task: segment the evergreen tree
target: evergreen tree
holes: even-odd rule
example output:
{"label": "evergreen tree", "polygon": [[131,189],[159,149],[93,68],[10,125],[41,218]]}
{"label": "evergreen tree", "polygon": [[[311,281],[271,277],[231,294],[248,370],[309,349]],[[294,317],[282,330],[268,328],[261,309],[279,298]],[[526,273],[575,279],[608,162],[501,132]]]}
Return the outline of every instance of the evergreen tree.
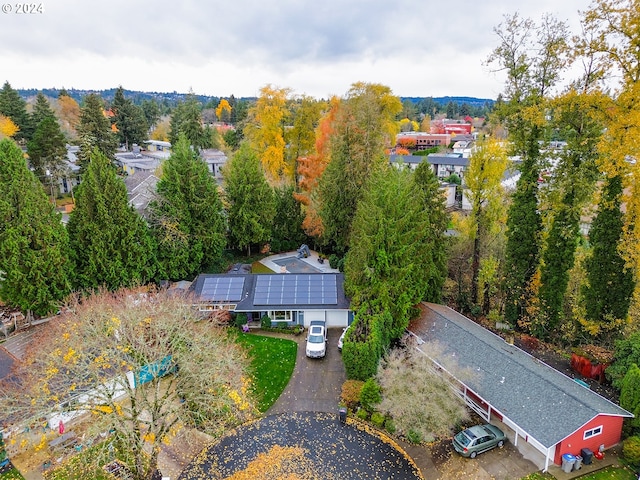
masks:
{"label": "evergreen tree", "polygon": [[35,102],[31,116],[32,125],[37,128],[40,123],[46,118],[55,118],[55,115],[45,95],[39,92],[36,97],[36,102]]}
{"label": "evergreen tree", "polygon": [[0,143],[0,183],[3,187],[0,191],[0,270],[3,276],[0,286],[0,298],[8,304],[16,306],[25,311],[32,311],[38,315],[45,315],[56,310],[71,290],[72,264],[69,258],[69,243],[67,233],[55,208],[49,201],[40,183],[28,168],[21,150],[13,141],[3,139]]}
{"label": "evergreen tree", "polygon": [[498,68],[507,72],[505,95],[509,99],[497,108],[495,118],[504,123],[508,130],[513,155],[518,155],[522,160],[519,166],[520,174],[508,213],[507,228],[507,241],[505,257],[506,290],[510,294],[505,309],[505,319],[514,326],[520,319],[530,301],[531,291],[530,284],[538,269],[540,253],[540,239],[542,226],[538,203],[538,181],[542,157],[540,146],[544,136],[545,118],[545,105],[551,88],[558,82],[561,72],[568,64],[568,32],[566,24],[547,16],[537,26],[532,20],[521,17],[517,14],[505,16],[504,22],[494,29],[501,42],[488,58],[488,64],[497,64]]}
{"label": "evergreen tree", "polygon": [[449,220],[440,186],[440,182],[435,175],[431,166],[428,162],[421,162],[413,174],[413,181],[418,190],[417,198],[423,209],[427,212],[429,228],[421,231],[422,241],[429,245],[429,257],[426,261],[429,271],[426,283],[427,287],[424,293],[423,300],[431,302],[439,303],[442,295],[442,291],[447,275],[447,244],[445,234]]}
{"label": "evergreen tree", "polygon": [[157,186],[158,199],[151,204],[151,209],[155,235],[158,246],[158,277],[165,279],[178,280],[194,276],[219,261],[226,242],[225,234],[226,228],[222,205],[214,178],[210,175],[206,164],[193,150],[185,136],[181,135],[173,147],[171,156],[163,163],[163,175]]}
{"label": "evergreen tree", "polygon": [[392,94],[389,88],[378,84],[364,84],[358,83],[353,85],[346,98],[342,103],[333,126],[334,130],[330,150],[330,161],[319,182],[319,194],[321,201],[319,212],[324,226],[324,241],[342,255],[348,250],[351,227],[357,205],[370,175],[384,167],[388,162],[384,149],[391,141],[395,142],[396,116],[402,109],[401,101]]}
{"label": "evergreen tree", "polygon": [[128,151],[133,144],[141,145],[147,139],[148,128],[146,119],[143,110],[134,104],[131,100],[124,97],[124,91],[121,86],[116,90],[112,106],[112,110],[114,114],[112,121],[117,129],[117,135],[120,143],[124,145]]}
{"label": "evergreen tree", "polygon": [[31,140],[27,142],[27,149],[30,164],[40,181],[51,186],[56,185],[59,177],[64,168],[67,153],[65,139],[62,133],[59,125],[55,117],[51,116],[43,119],[38,125]]}
{"label": "evergreen tree", "polygon": [[593,321],[602,326],[607,330],[606,325],[616,320],[622,320],[626,319],[634,286],[633,276],[630,270],[626,268],[624,260],[621,256],[618,247],[622,234],[623,222],[623,214],[620,208],[623,190],[621,176],[606,178],[597,214],[592,223],[589,233],[589,240],[592,246],[592,255],[587,258],[586,265],[588,284],[584,289],[584,295],[587,319]]}
{"label": "evergreen tree", "polygon": [[296,249],[307,240],[302,229],[302,223],[304,219],[300,203],[296,201],[293,195],[294,191],[294,186],[286,186],[274,189],[275,207],[275,215],[272,228],[271,243],[272,250],[278,252]]}
{"label": "evergreen tree", "polygon": [[149,128],[153,128],[157,124],[161,117],[160,112],[160,108],[158,104],[155,100],[151,99],[146,99],[142,101],[141,107],[147,124]]}
{"label": "evergreen tree", "polygon": [[[387,346],[391,339],[398,338],[406,328],[411,316],[412,307],[424,299],[433,300],[441,295],[430,290],[437,284],[442,284],[446,274],[446,270],[438,257],[441,252],[434,242],[442,233],[442,224],[432,224],[434,217],[421,200],[427,198],[423,189],[414,179],[412,172],[388,166],[372,175],[360,201],[353,222],[351,244],[345,263],[345,290],[352,299],[354,310],[367,303],[377,313],[390,312],[385,318],[389,323],[382,326],[382,345]],[[440,203],[444,204],[442,196],[436,194]]]}
{"label": "evergreen tree", "polygon": [[177,142],[180,134],[184,134],[189,141],[191,145],[198,149],[210,148],[210,137],[206,133],[202,123],[201,111],[201,107],[195,96],[190,94],[185,102],[180,103],[174,110],[171,117],[171,123],[169,135],[169,139],[172,144]]}
{"label": "evergreen tree", "polygon": [[232,247],[242,250],[246,248],[249,256],[251,253],[251,246],[268,241],[271,237],[271,230],[275,213],[275,205],[273,191],[268,184],[259,159],[246,144],[242,144],[240,148],[226,165],[223,171],[225,196],[228,206],[229,241]]}
{"label": "evergreen tree", "polygon": [[33,126],[26,108],[26,102],[22,99],[17,91],[11,87],[7,80],[0,91],[0,114],[8,117],[18,126],[19,130],[15,137],[18,140],[29,140],[33,132]]}
{"label": "evergreen tree", "polygon": [[77,286],[83,289],[93,289],[103,286],[111,290],[126,286],[142,284],[152,279],[155,273],[155,260],[153,242],[145,222],[129,203],[125,184],[117,175],[109,159],[96,146],[92,154],[83,179],[76,192],[76,206],[72,213],[67,227],[76,267],[77,277]]}
{"label": "evergreen tree", "polygon": [[112,131],[110,123],[104,113],[102,99],[96,94],[89,94],[84,99],[84,103],[80,112],[80,123],[78,127],[78,132],[81,142],[81,146],[78,155],[78,163],[81,168],[81,172],[85,171],[93,155],[93,151],[96,147],[107,158],[111,159],[117,148],[117,138]]}
{"label": "evergreen tree", "polygon": [[637,364],[633,363],[625,375],[622,381],[622,386],[620,394],[620,406],[630,412],[634,414],[635,418],[627,420],[633,430],[632,434],[635,435],[640,431],[640,369]]}

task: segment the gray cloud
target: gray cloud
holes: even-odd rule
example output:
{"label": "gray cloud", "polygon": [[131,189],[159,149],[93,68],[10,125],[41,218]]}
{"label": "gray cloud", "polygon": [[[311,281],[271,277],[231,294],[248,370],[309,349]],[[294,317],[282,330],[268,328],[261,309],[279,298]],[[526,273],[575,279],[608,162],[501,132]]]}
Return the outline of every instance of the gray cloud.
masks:
{"label": "gray cloud", "polygon": [[[546,10],[560,17],[577,16],[578,8],[585,8],[583,0],[565,0],[560,4],[553,0],[495,0],[488,2],[461,0],[455,3],[408,0],[397,2],[377,0],[275,0],[154,1],[116,0],[109,2],[94,2],[75,0],[51,0],[44,3],[45,13],[41,15],[0,15],[0,58],[4,70],[12,70],[7,59],[50,60],[53,69],[57,60],[92,54],[113,62],[123,58],[136,58],[148,62],[172,62],[192,66],[214,62],[266,68],[272,71],[292,72],[302,64],[328,65],[342,63],[356,63],[367,58],[371,62],[402,59],[408,75],[416,65],[421,65],[446,51],[451,65],[432,65],[441,68],[459,68],[455,60],[473,53],[480,64],[496,40],[492,30],[502,19],[503,14],[519,11],[536,19]],[[48,85],[44,77],[39,83]]]}

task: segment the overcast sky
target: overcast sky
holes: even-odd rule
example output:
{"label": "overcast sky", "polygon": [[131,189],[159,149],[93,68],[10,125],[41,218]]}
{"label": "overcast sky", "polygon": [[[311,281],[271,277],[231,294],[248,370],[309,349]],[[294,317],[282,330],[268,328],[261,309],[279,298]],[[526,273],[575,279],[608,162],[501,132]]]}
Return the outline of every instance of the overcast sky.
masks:
{"label": "overcast sky", "polygon": [[503,90],[503,77],[481,65],[498,42],[492,29],[502,21],[503,15],[517,12],[538,21],[543,13],[550,13],[577,29],[580,10],[585,10],[590,2],[586,0],[289,0],[127,0],[96,1],[88,0],[43,0],[43,13],[16,13],[18,4],[0,0],[4,14],[0,12],[0,82],[7,80],[15,88],[51,88],[107,89],[121,85],[130,90],[188,92],[217,96],[257,96],[261,87],[267,84],[292,89],[294,93],[322,97],[334,94],[343,95],[356,80],[386,84],[399,96],[471,96],[494,99]]}

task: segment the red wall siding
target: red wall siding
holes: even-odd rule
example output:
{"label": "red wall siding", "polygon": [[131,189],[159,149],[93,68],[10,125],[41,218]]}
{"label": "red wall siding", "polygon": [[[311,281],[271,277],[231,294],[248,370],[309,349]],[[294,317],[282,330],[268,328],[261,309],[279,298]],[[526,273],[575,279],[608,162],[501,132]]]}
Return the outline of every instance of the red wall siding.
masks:
{"label": "red wall siding", "polygon": [[[615,416],[599,415],[586,424],[573,434],[561,441],[557,446],[554,461],[557,464],[561,464],[561,456],[566,453],[575,455],[579,455],[582,448],[588,448],[594,452],[598,450],[600,445],[604,444],[605,448],[609,448],[619,443],[620,441],[623,421],[623,417]],[[602,433],[586,440],[583,439],[584,432],[602,425]]]}

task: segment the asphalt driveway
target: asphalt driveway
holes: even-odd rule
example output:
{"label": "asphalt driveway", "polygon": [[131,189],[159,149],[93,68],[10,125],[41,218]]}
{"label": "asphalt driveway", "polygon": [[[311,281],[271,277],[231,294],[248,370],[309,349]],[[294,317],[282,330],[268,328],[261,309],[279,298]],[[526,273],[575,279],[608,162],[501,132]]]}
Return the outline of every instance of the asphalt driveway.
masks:
{"label": "asphalt driveway", "polygon": [[342,328],[328,328],[327,355],[321,359],[311,359],[306,357],[305,350],[306,336],[290,337],[298,342],[297,358],[293,374],[286,388],[273,406],[268,410],[267,415],[291,412],[318,412],[337,413],[342,384],[346,379],[345,371],[340,352],[337,347],[338,340],[342,332]]}

